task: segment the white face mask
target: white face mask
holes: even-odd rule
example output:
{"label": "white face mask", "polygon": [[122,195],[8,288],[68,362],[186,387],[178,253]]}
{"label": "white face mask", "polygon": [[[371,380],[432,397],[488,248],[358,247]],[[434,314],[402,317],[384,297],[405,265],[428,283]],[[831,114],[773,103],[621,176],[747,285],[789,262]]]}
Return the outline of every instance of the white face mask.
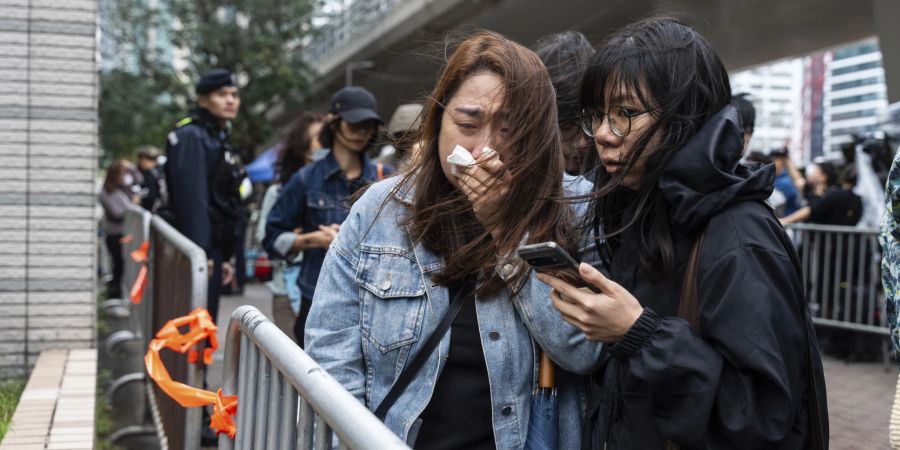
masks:
{"label": "white face mask", "polygon": [[125,173],[123,177],[123,184],[126,186],[131,186],[134,182],[134,178],[132,174],[128,173]]}

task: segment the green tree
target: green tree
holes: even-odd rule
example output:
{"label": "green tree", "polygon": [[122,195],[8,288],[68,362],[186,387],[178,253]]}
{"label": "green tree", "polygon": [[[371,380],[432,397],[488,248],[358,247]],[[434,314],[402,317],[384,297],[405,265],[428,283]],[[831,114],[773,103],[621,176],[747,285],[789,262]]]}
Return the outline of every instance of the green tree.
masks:
{"label": "green tree", "polygon": [[269,119],[277,109],[295,107],[309,87],[314,74],[301,58],[301,49],[311,34],[310,20],[314,0],[116,0],[101,0],[101,22],[108,44],[104,46],[104,64],[101,73],[101,142],[108,158],[130,154],[137,145],[148,144],[163,145],[169,128],[193,106],[193,86],[200,73],[215,67],[232,69],[241,88],[242,101],[239,116],[233,124],[233,142],[246,161],[253,157],[256,148],[264,143],[273,132]]}

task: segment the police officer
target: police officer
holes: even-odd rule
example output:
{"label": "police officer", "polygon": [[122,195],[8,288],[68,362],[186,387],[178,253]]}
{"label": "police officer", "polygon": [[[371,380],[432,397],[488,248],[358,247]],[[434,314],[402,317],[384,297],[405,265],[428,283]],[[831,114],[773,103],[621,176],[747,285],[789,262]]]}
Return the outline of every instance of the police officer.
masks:
{"label": "police officer", "polygon": [[157,147],[150,145],[146,145],[138,148],[138,168],[143,178],[141,185],[141,207],[148,211],[155,213],[165,200],[166,186],[162,175],[160,171],[159,162],[160,151]]}
{"label": "police officer", "polygon": [[228,262],[234,254],[239,234],[238,227],[242,220],[243,211],[240,192],[242,169],[238,157],[229,144],[230,121],[236,118],[240,104],[239,90],[230,71],[223,69],[214,69],[202,75],[196,86],[197,106],[188,116],[177,123],[174,130],[168,135],[165,177],[168,188],[170,217],[178,230],[206,251],[210,274],[207,308],[213,320],[217,319],[220,291],[223,283],[229,283],[234,271]]}

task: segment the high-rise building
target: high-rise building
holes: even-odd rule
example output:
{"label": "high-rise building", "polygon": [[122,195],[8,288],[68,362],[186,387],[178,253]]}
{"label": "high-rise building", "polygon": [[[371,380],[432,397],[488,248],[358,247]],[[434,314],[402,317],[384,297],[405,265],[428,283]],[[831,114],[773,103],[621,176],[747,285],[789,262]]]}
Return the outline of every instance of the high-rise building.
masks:
{"label": "high-rise building", "polygon": [[801,141],[801,147],[804,158],[800,162],[804,165],[823,155],[824,138],[823,133],[824,98],[824,83],[826,70],[825,54],[821,52],[804,58],[804,78],[802,104]]}
{"label": "high-rise building", "polygon": [[852,141],[852,136],[876,130],[879,116],[887,107],[886,87],[881,53],[876,38],[871,38],[825,54],[824,103],[823,114],[824,152],[825,156],[833,155],[839,152],[842,145]]}
{"label": "high-rise building", "polygon": [[750,99],[756,109],[756,118],[754,134],[749,144],[749,151],[769,151],[774,148],[787,146],[792,149],[797,158],[802,138],[802,127],[797,118],[801,116],[801,102],[803,86],[803,61],[799,59],[792,59],[754,68],[736,73],[731,76],[732,92],[736,94],[743,93],[750,93]]}

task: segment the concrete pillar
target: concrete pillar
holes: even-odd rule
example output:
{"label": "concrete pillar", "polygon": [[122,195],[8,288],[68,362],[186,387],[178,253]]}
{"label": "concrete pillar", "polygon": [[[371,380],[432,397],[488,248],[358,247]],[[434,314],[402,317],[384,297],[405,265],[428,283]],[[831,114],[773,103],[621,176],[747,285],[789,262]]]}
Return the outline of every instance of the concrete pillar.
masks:
{"label": "concrete pillar", "polygon": [[97,64],[96,60],[97,0],[0,0],[0,179],[0,379],[25,375],[41,350],[85,348],[94,347],[96,309],[95,286],[96,223],[95,210],[96,197],[95,180],[97,157]]}
{"label": "concrete pillar", "polygon": [[883,56],[883,65],[885,72],[885,80],[887,87],[887,96],[890,103],[900,102],[900,0],[873,0],[874,20],[879,43]]}

